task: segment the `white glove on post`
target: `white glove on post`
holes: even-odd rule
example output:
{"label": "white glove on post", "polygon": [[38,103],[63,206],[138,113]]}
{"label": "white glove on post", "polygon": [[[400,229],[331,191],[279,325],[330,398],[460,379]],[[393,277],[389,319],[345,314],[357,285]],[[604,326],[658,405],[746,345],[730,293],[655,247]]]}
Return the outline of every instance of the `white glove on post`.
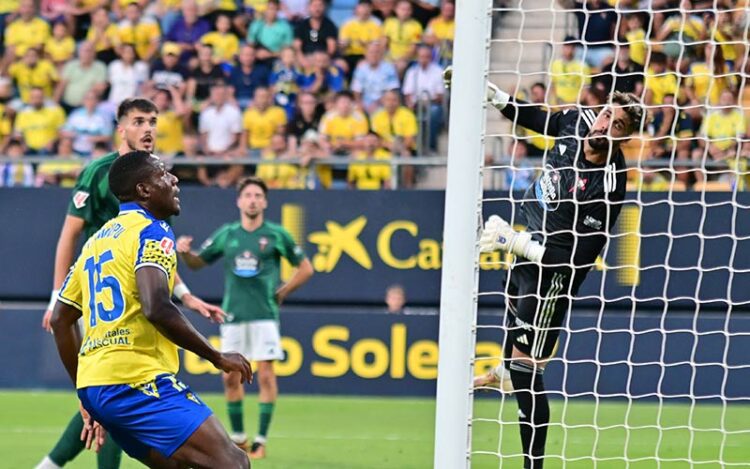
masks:
{"label": "white glove on post", "polygon": [[[501,90],[492,82],[488,81],[486,93],[486,100],[496,108],[501,111],[506,106],[510,99],[510,95]],[[450,90],[452,82],[452,66],[448,66],[443,71],[442,75],[445,88]]]}
{"label": "white glove on post", "polygon": [[545,248],[537,242],[532,240],[530,232],[518,232],[511,227],[504,219],[496,215],[492,215],[486,222],[479,241],[480,252],[484,253],[502,250],[535,262],[541,262]]}

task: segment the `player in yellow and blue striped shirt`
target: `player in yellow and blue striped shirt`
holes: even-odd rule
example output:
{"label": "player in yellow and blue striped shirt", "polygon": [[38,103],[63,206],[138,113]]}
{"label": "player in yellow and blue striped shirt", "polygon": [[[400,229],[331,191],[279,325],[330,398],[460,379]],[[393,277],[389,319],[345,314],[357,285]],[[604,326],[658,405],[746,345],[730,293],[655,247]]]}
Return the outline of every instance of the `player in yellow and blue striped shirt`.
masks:
{"label": "player in yellow and blue striped shirt", "polygon": [[[151,467],[171,467],[175,464],[200,467],[245,468],[249,465],[246,453],[235,447],[210,409],[175,376],[179,368],[178,347],[194,352],[225,372],[239,372],[243,381],[252,380],[251,366],[239,353],[219,353],[191,326],[171,300],[177,262],[174,233],[164,219],[179,213],[177,178],[168,172],[158,158],[145,151],[135,151],[115,160],[109,174],[110,188],[121,203],[119,216],[109,221],[86,242],[78,259],[65,280],[53,312],[52,325],[59,353],[68,372],[76,385],[82,405],[93,420],[87,423],[85,433],[98,434],[97,425],[103,426],[126,453]],[[82,344],[75,323],[83,316],[84,334]]]}

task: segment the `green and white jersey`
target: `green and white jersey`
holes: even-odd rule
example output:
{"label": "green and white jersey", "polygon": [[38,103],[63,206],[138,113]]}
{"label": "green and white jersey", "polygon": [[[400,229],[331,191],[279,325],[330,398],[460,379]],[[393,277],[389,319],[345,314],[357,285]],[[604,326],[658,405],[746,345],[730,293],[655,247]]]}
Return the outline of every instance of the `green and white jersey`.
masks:
{"label": "green and white jersey", "polygon": [[83,236],[87,239],[107,222],[118,214],[120,203],[109,188],[108,176],[110,168],[119,155],[118,152],[112,152],[92,162],[86,166],[78,177],[68,209],[68,214],[81,218],[85,221]]}
{"label": "green and white jersey", "polygon": [[281,259],[285,257],[293,266],[298,266],[305,257],[303,250],[297,245],[288,231],[279,225],[265,221],[260,227],[250,233],[243,228],[240,221],[222,225],[202,246],[199,255],[207,264],[224,257],[225,289],[222,307],[228,314],[228,322],[232,323],[271,319],[278,321],[279,315],[275,294],[280,281]]}

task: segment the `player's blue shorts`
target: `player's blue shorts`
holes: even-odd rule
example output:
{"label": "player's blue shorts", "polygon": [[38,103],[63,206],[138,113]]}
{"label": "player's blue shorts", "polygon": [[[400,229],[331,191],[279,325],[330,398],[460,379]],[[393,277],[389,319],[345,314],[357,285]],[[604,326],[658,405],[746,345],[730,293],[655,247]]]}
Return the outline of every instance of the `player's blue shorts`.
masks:
{"label": "player's blue shorts", "polygon": [[94,386],[78,389],[78,395],[83,406],[97,422],[103,425],[109,434],[128,455],[137,459],[142,459],[147,456],[152,447],[168,458],[185,442],[212,413],[211,409],[202,402],[188,387],[170,374],[156,376],[154,381],[135,387],[128,385],[116,385]]}

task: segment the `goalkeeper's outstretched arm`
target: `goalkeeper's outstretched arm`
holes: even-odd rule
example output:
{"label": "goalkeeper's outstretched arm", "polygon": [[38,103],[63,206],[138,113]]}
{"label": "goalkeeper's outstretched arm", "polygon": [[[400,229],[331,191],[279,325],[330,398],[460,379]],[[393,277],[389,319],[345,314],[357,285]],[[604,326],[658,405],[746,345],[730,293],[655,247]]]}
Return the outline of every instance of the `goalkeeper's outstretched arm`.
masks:
{"label": "goalkeeper's outstretched arm", "polygon": [[[515,122],[519,125],[523,127],[548,136],[557,136],[560,129],[559,118],[569,111],[567,111],[551,114],[543,107],[520,100],[512,98],[509,94],[501,90],[492,82],[488,80],[486,95],[487,102],[497,109],[507,118]],[[443,73],[443,77],[446,88],[450,88],[452,80],[452,67],[448,66]]]}

